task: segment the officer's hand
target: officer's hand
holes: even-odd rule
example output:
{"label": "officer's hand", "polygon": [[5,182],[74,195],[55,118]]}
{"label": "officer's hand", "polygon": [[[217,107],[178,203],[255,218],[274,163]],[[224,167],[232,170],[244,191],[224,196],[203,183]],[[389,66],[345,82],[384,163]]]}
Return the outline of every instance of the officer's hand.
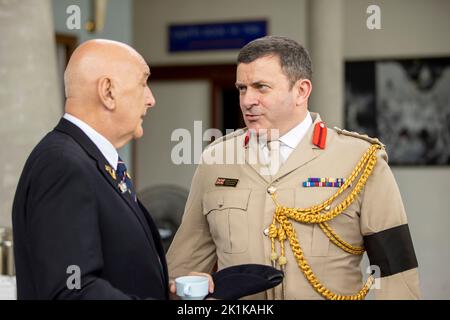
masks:
{"label": "officer's hand", "polygon": [[176,288],[175,281],[173,280],[169,280],[169,299],[172,300],[180,300],[180,296],[179,298],[176,294]]}

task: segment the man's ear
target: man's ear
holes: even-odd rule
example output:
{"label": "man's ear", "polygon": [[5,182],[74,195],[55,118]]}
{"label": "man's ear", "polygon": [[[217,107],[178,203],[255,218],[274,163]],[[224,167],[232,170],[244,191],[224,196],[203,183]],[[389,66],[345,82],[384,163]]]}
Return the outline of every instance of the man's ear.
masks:
{"label": "man's ear", "polygon": [[310,80],[306,79],[299,79],[294,85],[293,89],[295,90],[296,96],[296,104],[299,105],[304,105],[308,100],[312,90],[312,84]]}
{"label": "man's ear", "polygon": [[113,83],[111,78],[104,76],[99,79],[98,84],[98,94],[100,99],[102,103],[107,109],[111,110],[115,109],[116,105],[115,102],[114,88]]}

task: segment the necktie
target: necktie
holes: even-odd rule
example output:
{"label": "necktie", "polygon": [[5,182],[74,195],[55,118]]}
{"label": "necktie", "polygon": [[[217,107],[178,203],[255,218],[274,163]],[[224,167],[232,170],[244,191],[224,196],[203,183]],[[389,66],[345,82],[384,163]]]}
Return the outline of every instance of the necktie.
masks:
{"label": "necktie", "polygon": [[137,198],[136,195],[131,178],[127,171],[127,168],[123,160],[119,157],[118,161],[117,170],[116,169],[118,179],[119,181],[119,188],[122,193],[128,193],[133,201],[137,202]]}
{"label": "necktie", "polygon": [[278,171],[283,161],[283,159],[280,150],[281,144],[279,140],[272,140],[274,141],[269,141],[267,144],[269,159],[269,168],[271,175],[275,175]]}
{"label": "necktie", "polygon": [[[136,206],[138,207],[137,202],[137,197],[133,185],[131,178],[127,171],[127,168],[123,160],[119,156],[118,161],[117,169],[116,171],[119,182],[119,188],[122,193],[126,193],[131,197],[132,201],[136,202]],[[162,264],[161,259],[153,242],[151,242],[152,247],[155,251],[155,255],[157,256],[161,273],[164,279],[164,270]],[[139,208],[137,209],[144,214]]]}

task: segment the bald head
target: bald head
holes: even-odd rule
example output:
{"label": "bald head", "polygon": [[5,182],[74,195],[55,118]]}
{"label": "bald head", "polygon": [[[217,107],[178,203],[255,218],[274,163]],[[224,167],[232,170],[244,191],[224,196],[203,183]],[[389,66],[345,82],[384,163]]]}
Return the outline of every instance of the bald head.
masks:
{"label": "bald head", "polygon": [[85,122],[105,137],[116,147],[120,147],[131,139],[140,137],[143,133],[142,125],[142,119],[148,108],[155,104],[155,100],[147,83],[150,72],[149,68],[142,56],[135,50],[127,45],[116,41],[95,39],[88,41],[80,45],[73,53],[65,71],[64,77],[66,100],[65,108],[66,112]]}
{"label": "bald head", "polygon": [[118,79],[122,77],[124,73],[132,71],[130,68],[136,68],[136,64],[141,65],[146,65],[145,61],[139,53],[131,47],[123,43],[110,40],[95,39],[85,42],[78,47],[73,53],[66,68],[64,75],[65,93],[67,99],[72,98],[84,98],[91,99],[96,95],[95,84],[101,77],[106,76]]}

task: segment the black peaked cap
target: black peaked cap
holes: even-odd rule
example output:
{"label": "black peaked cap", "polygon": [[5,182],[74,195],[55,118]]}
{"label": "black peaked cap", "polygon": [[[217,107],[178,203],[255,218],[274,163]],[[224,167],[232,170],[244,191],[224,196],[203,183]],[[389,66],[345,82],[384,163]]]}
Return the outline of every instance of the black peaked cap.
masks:
{"label": "black peaked cap", "polygon": [[240,298],[267,290],[276,286],[282,282],[284,276],[283,272],[270,266],[257,264],[245,264],[228,267],[218,271],[212,274],[215,288],[213,293],[209,294],[206,298],[212,298],[224,300],[235,300]]}

